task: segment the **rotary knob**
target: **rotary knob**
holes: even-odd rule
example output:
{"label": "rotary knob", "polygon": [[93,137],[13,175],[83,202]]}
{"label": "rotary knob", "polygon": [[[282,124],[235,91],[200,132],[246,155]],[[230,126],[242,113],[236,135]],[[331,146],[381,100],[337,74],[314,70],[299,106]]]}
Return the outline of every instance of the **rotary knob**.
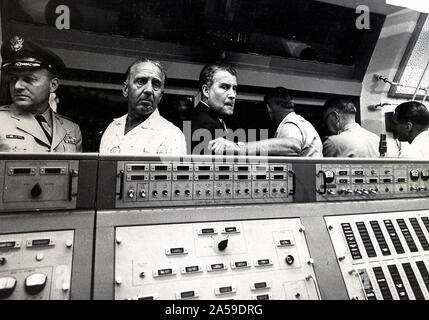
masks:
{"label": "rotary knob", "polygon": [[25,289],[27,293],[31,295],[35,295],[41,292],[45,288],[47,281],[47,276],[44,274],[40,273],[36,273],[29,276],[25,279]]}
{"label": "rotary knob", "polygon": [[30,192],[32,197],[37,198],[35,197],[39,197],[42,193],[42,189],[39,183],[36,183],[33,187]]}
{"label": "rotary knob", "polygon": [[292,255],[288,255],[285,259],[285,261],[287,265],[291,265],[293,264],[295,259],[294,258]]}
{"label": "rotary knob", "polygon": [[0,278],[0,299],[5,299],[12,295],[13,291],[14,292],[17,282],[16,278],[12,277],[4,277]]}

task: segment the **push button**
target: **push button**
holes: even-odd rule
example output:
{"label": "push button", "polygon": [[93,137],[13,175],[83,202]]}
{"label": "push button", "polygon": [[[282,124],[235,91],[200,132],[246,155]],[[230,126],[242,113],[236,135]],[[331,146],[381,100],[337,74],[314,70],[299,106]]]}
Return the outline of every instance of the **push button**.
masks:
{"label": "push button", "polygon": [[9,297],[13,293],[17,283],[16,278],[12,277],[3,277],[1,278],[0,279],[0,299],[5,299]]}
{"label": "push button", "polygon": [[47,276],[44,274],[40,273],[36,273],[27,277],[25,281],[25,289],[27,293],[31,295],[35,295],[41,292],[45,288],[47,280]]}

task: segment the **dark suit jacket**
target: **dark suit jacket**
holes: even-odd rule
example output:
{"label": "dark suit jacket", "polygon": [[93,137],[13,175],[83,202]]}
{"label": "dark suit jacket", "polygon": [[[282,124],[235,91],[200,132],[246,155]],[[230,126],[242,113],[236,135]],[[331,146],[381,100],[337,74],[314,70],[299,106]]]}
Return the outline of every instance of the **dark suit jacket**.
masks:
{"label": "dark suit jacket", "polygon": [[[212,154],[207,150],[208,142],[216,138],[221,137],[225,137],[226,133],[222,124],[219,119],[219,114],[210,109],[207,106],[200,102],[193,110],[190,117],[191,125],[192,137],[187,137],[192,139],[191,144],[192,148],[191,153],[194,154]],[[200,130],[196,132],[199,129],[207,129],[205,130]],[[191,138],[193,137],[195,132],[195,137]]]}

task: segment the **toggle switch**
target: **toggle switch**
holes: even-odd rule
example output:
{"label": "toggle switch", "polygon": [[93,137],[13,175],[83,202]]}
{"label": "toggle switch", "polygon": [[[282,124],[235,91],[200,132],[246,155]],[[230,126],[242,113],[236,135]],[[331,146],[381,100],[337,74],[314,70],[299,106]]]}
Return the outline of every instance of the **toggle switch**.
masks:
{"label": "toggle switch", "polygon": [[140,193],[140,197],[142,198],[146,198],[147,195],[145,190],[141,190]]}
{"label": "toggle switch", "polygon": [[128,198],[133,199],[135,197],[135,193],[134,190],[130,189],[132,190],[129,190],[127,194],[128,196]]}
{"label": "toggle switch", "polygon": [[7,260],[7,258],[5,257],[0,257],[0,266],[2,266],[6,264]]}
{"label": "toggle switch", "polygon": [[47,280],[47,276],[45,274],[41,273],[37,273],[29,276],[25,279],[25,289],[27,293],[31,295],[35,295],[41,292],[42,292],[46,285]]}

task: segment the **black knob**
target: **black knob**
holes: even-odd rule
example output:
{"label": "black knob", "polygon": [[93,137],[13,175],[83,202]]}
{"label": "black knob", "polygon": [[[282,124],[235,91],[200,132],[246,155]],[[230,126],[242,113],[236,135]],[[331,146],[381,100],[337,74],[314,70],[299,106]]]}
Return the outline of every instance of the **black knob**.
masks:
{"label": "black knob", "polygon": [[218,249],[221,251],[223,251],[227,248],[228,244],[228,239],[226,239],[221,241],[220,241],[218,245]]}
{"label": "black knob", "polygon": [[42,193],[42,189],[39,183],[35,183],[37,184],[35,185],[34,186],[31,190],[31,196],[34,197],[39,197]]}
{"label": "black knob", "polygon": [[286,264],[288,265],[292,265],[294,262],[294,257],[292,255],[288,255],[285,259]]}

